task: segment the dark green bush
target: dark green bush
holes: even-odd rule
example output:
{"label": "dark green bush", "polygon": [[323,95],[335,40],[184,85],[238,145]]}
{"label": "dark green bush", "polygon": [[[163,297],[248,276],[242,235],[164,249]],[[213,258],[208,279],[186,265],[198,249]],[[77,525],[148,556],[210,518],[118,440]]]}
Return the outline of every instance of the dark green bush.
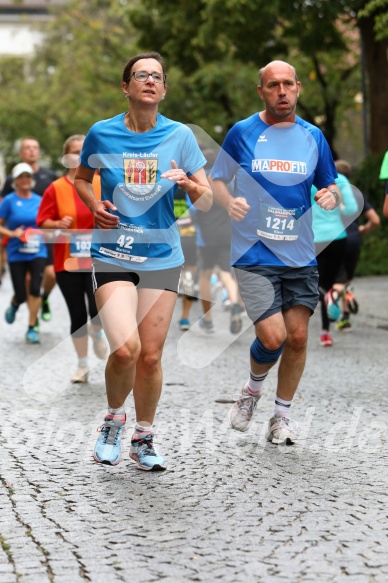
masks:
{"label": "dark green bush", "polygon": [[382,209],[385,196],[385,182],[379,179],[380,168],[383,158],[383,154],[373,154],[368,157],[354,170],[350,181],[363,192],[381,218],[381,226],[371,234],[366,236],[364,239],[359,263],[357,267],[356,275],[360,276],[379,275],[388,275],[388,219],[384,218],[382,214]]}
{"label": "dark green bush", "polygon": [[380,215],[383,204],[384,194],[384,189],[385,185],[383,181],[379,179],[380,170],[384,154],[373,154],[369,156],[353,170],[350,182],[360,189],[362,193],[366,196],[374,208]]}
{"label": "dark green bush", "polygon": [[388,229],[386,226],[382,226],[372,234],[367,235],[364,239],[359,262],[357,267],[356,274],[358,276],[387,275],[388,273]]}

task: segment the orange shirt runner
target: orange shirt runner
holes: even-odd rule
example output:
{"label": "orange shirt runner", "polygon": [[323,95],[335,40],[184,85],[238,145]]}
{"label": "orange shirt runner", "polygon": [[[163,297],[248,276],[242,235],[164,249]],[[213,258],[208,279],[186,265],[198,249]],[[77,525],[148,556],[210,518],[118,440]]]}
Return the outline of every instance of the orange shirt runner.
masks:
{"label": "orange shirt runner", "polygon": [[[56,237],[54,247],[54,272],[67,271],[90,270],[92,262],[89,254],[90,244],[90,239],[87,234],[76,232],[80,230],[92,230],[94,226],[94,216],[79,197],[72,182],[64,175],[50,184],[43,194],[37,218],[37,225],[40,226],[46,219],[59,220],[66,216],[72,217],[73,221],[69,234],[61,234]],[[93,182],[93,189],[97,199],[101,198],[100,176],[95,175]]]}

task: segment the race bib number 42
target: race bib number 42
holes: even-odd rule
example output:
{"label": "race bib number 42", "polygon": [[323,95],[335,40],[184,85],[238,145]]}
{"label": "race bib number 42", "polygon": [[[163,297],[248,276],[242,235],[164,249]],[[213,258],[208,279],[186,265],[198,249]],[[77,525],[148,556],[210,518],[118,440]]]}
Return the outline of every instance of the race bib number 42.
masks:
{"label": "race bib number 42", "polygon": [[[114,243],[99,247],[99,253],[113,258],[136,263],[142,263],[147,260],[149,251],[149,239],[140,228],[134,228],[119,224],[120,230]],[[112,229],[112,235],[116,232]],[[129,232],[133,233],[132,235],[126,234]]]}
{"label": "race bib number 42", "polygon": [[299,228],[298,219],[302,214],[301,209],[287,209],[261,203],[258,224],[257,234],[262,237],[273,240],[279,240],[290,241],[297,240],[299,235]]}

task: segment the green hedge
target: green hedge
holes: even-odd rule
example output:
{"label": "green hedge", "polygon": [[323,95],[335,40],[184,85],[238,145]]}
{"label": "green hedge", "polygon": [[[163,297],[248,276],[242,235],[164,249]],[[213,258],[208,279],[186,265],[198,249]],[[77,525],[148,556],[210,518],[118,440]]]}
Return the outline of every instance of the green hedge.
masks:
{"label": "green hedge", "polygon": [[380,168],[383,158],[383,154],[373,154],[368,157],[354,169],[351,179],[351,183],[358,187],[368,199],[381,218],[381,224],[378,229],[364,238],[362,247],[360,260],[356,272],[356,276],[384,275],[388,275],[388,219],[384,218],[382,214],[382,209],[385,196],[385,182],[379,179]]}

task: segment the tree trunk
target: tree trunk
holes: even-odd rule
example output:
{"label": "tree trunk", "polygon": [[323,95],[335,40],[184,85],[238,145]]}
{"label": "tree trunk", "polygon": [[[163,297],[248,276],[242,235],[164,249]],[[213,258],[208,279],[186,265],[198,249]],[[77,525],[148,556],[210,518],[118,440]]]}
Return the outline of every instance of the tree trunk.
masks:
{"label": "tree trunk", "polygon": [[358,25],[360,29],[362,41],[365,70],[367,81],[367,103],[369,114],[369,124],[370,128],[369,137],[369,145],[371,153],[380,153],[388,150],[388,108],[387,104],[388,88],[388,38],[378,41],[375,40],[375,34],[373,29],[374,23],[374,17],[370,18],[363,18],[358,21]]}

